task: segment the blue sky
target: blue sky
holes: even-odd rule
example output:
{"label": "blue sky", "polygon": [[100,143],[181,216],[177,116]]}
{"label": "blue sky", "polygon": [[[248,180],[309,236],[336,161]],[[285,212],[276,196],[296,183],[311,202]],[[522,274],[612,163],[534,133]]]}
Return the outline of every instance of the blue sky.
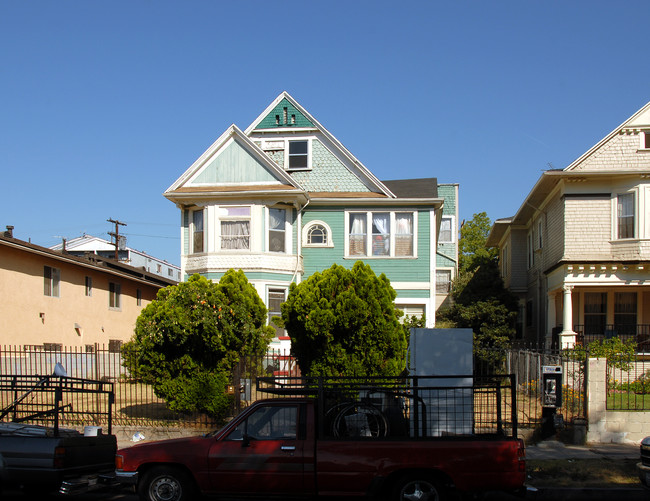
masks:
{"label": "blue sky", "polygon": [[2,182],[0,229],[14,224],[14,236],[46,247],[85,233],[107,238],[111,218],[125,222],[128,245],[180,265],[180,211],[161,195],[232,122],[244,130],[283,89],[290,93],[380,179],[435,177],[442,183],[459,183],[461,220],[484,210],[492,220],[513,215],[544,169],[564,168],[650,100],[650,65],[648,59],[650,1],[403,1],[306,1],[128,0],[3,0],[0,4],[0,160]]}

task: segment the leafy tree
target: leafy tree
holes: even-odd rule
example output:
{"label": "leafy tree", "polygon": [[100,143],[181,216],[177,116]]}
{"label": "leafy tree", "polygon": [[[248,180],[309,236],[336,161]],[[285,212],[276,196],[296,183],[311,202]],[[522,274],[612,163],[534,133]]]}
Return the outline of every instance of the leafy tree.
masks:
{"label": "leafy tree", "polygon": [[336,264],[324,271],[316,273],[298,285],[292,284],[287,300],[282,306],[282,317],[284,325],[291,339],[293,351],[303,374],[311,376],[388,376],[399,375],[405,369],[407,345],[405,330],[399,321],[400,311],[393,305],[396,294],[385,275],[376,276],[371,267],[358,260],[350,270]]}
{"label": "leafy tree", "polygon": [[451,293],[452,305],[447,309],[439,312],[438,318],[447,325],[462,328],[472,328],[474,335],[474,350],[475,364],[486,366],[487,370],[495,370],[504,359],[506,350],[510,345],[515,332],[514,326],[517,314],[517,297],[505,288],[498,269],[497,253],[492,249],[487,249],[485,246],[491,223],[485,212],[474,214],[474,218],[461,227],[459,275],[453,284]]}
{"label": "leafy tree", "polygon": [[463,223],[460,230],[459,251],[459,270],[461,273],[475,268],[484,262],[496,260],[497,254],[497,250],[492,248],[487,248],[486,243],[491,227],[491,221],[485,212],[474,213],[472,220]]}
{"label": "leafy tree", "polygon": [[123,346],[125,365],[135,377],[153,386],[156,395],[166,400],[170,409],[184,412],[201,411],[220,418],[228,412],[231,401],[225,391],[235,366],[244,355],[263,354],[273,335],[273,329],[265,325],[267,310],[259,296],[242,271],[229,270],[217,284],[195,274],[186,282],[159,290],[156,299],[144,309],[137,320],[133,339]]}

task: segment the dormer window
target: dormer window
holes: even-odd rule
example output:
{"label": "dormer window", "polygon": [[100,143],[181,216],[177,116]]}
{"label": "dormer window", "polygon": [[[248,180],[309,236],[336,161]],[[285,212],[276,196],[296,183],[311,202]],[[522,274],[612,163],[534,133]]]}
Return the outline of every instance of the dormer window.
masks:
{"label": "dormer window", "polygon": [[289,141],[287,166],[288,170],[295,170],[308,169],[310,168],[309,155],[309,140],[292,140],[294,141]]}

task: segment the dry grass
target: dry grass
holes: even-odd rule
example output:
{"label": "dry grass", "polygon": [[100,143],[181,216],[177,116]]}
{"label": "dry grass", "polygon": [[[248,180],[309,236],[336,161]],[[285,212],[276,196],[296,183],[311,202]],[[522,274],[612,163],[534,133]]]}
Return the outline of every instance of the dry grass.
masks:
{"label": "dry grass", "polygon": [[539,460],[527,460],[527,483],[537,488],[546,487],[602,488],[621,487],[636,487],[640,485],[638,476],[636,472],[636,460],[630,459],[614,459],[597,459]]}

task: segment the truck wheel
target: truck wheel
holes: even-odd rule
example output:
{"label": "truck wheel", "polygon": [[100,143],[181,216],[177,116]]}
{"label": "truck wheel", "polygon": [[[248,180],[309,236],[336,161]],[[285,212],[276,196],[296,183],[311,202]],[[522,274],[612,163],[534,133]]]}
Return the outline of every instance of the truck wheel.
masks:
{"label": "truck wheel", "polygon": [[409,475],[401,479],[396,483],[392,500],[395,501],[442,501],[444,498],[438,485],[433,479],[425,475]]}
{"label": "truck wheel", "polygon": [[141,500],[146,501],[187,501],[193,499],[194,490],[195,492],[193,481],[185,472],[180,469],[166,466],[159,466],[152,469],[145,473],[138,485],[138,493]]}

